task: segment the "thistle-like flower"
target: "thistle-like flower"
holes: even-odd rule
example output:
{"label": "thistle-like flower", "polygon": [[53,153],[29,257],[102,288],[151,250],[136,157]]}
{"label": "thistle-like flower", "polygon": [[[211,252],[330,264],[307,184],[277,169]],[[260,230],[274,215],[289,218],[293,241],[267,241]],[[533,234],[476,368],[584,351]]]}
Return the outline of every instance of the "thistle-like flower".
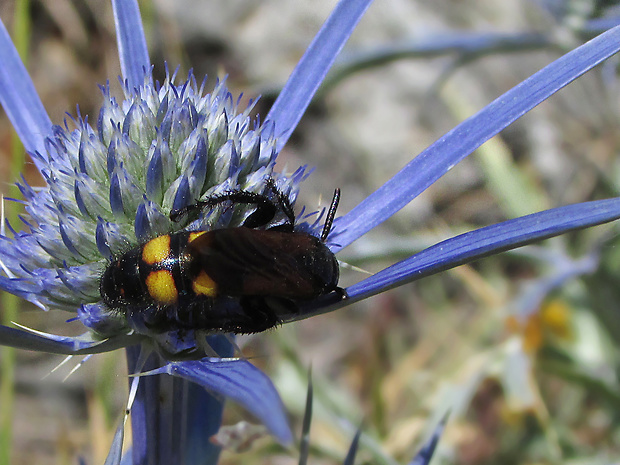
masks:
{"label": "thistle-like flower", "polygon": [[[126,314],[104,305],[100,291],[100,277],[112,259],[128,249],[155,237],[175,232],[185,227],[199,232],[241,225],[252,210],[252,205],[244,204],[213,209],[190,224],[172,221],[169,214],[206,197],[234,191],[262,194],[267,183],[271,181],[292,204],[304,173],[303,167],[288,177],[273,172],[276,152],[272,124],[261,126],[249,116],[252,104],[239,113],[238,105],[223,82],[219,82],[212,93],[205,93],[204,84],[199,88],[191,75],[179,86],[170,78],[160,86],[155,85],[148,73],[143,84],[133,89],[125,82],[125,100],[120,104],[110,95],[108,87],[103,89],[104,101],[95,129],[82,117],[74,121],[76,128],[55,126],[46,142],[47,154],[33,153],[47,184],[45,189],[35,190],[25,183],[19,185],[26,201],[29,231],[15,234],[14,238],[2,237],[0,252],[7,276],[1,277],[0,284],[4,289],[31,300],[44,309],[55,308],[78,312],[78,318],[101,339],[123,335],[147,336],[160,342],[162,351],[171,357],[196,345],[192,332],[184,332],[179,340],[174,340],[174,335],[151,331],[139,321],[128,319]],[[192,357],[203,358],[207,352],[197,350]],[[282,221],[279,213],[272,221]]]}
{"label": "thistle-like flower", "polygon": [[[205,451],[204,437],[215,433],[221,419],[221,405],[202,415],[189,410],[212,403],[202,387],[239,401],[254,414],[285,444],[292,438],[280,400],[269,380],[246,360],[217,359],[209,355],[231,355],[221,338],[212,339],[209,331],[155,331],[125,313],[102,302],[100,277],[112,259],[152,238],[182,230],[203,231],[240,226],[257,208],[250,203],[232,206],[224,202],[194,218],[176,223],[169,214],[203,199],[234,192],[282,197],[292,205],[306,173],[303,167],[291,174],[275,173],[274,162],[336,56],[370,2],[366,0],[342,0],[293,73],[262,126],[250,118],[251,104],[242,110],[221,81],[211,93],[197,85],[191,73],[185,82],[170,77],[160,84],[154,83],[136,1],[113,0],[123,74],[124,102],[118,103],[103,87],[104,103],[95,126],[82,116],[62,127],[52,126],[3,26],[0,32],[0,100],[46,182],[45,188],[35,189],[22,182],[20,186],[26,204],[25,231],[13,231],[0,237],[0,257],[5,275],[0,278],[0,287],[44,308],[55,308],[75,312],[88,331],[78,339],[0,327],[0,344],[64,354],[90,354],[127,346],[130,371],[150,374],[133,383],[134,463],[147,463],[147,457],[161,463],[187,463],[191,457],[217,452]],[[614,29],[570,53],[504,95],[422,152],[373,195],[335,222],[327,246],[335,254],[400,209],[481,144],[556,91],[620,49],[620,30]],[[346,289],[347,299],[334,292],[303,303],[295,319],[335,309],[405,283],[487,255],[572,230],[620,218],[620,199],[610,199],[550,210],[467,233],[437,244]],[[166,443],[176,444],[167,452],[158,448],[158,436],[184,422],[182,431],[208,431]],[[183,386],[155,386],[163,373],[194,383],[184,386],[193,400],[173,403]],[[318,214],[310,225],[296,220],[295,230],[319,236]],[[110,463],[120,462],[121,427],[112,449]],[[273,226],[288,219],[284,208],[268,223]],[[170,361],[189,353],[196,360]],[[148,357],[154,347],[164,358]],[[169,412],[159,401],[170,398]],[[152,417],[157,414],[159,429],[153,426]],[[172,390],[168,396],[157,395],[163,389]],[[265,185],[276,186],[265,195]]]}

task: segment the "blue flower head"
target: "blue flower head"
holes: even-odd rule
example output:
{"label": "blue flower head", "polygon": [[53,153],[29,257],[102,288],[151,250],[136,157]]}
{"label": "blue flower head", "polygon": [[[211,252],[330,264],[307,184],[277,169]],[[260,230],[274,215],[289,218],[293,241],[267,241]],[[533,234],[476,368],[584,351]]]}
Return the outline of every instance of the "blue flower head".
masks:
{"label": "blue flower head", "polygon": [[[25,198],[28,229],[11,239],[3,235],[0,252],[8,276],[0,278],[0,284],[9,291],[36,302],[41,307],[77,311],[80,320],[102,338],[124,333],[150,336],[158,340],[167,354],[173,354],[194,344],[189,334],[183,334],[179,342],[170,336],[151,332],[139,318],[129,319],[124,313],[103,305],[99,287],[100,276],[110,260],[126,250],[151,238],[177,231],[184,227],[194,230],[208,230],[239,226],[252,211],[252,205],[216,208],[188,224],[170,220],[170,212],[192,204],[205,197],[232,191],[263,193],[268,181],[274,183],[278,191],[294,202],[300,182],[305,176],[303,167],[288,177],[274,172],[276,150],[272,124],[260,125],[249,116],[252,104],[240,111],[239,104],[228,91],[224,81],[218,82],[212,93],[206,93],[204,84],[198,87],[192,75],[178,86],[170,76],[162,85],[154,84],[149,72],[139,87],[123,86],[124,100],[119,104],[107,88],[103,88],[104,102],[94,129],[85,117],[74,120],[75,128],[55,126],[46,141],[47,154],[34,153],[46,182],[46,188],[35,190],[24,182],[19,186]],[[202,358],[206,353],[198,352],[195,357]],[[282,221],[279,214],[273,221]]]}

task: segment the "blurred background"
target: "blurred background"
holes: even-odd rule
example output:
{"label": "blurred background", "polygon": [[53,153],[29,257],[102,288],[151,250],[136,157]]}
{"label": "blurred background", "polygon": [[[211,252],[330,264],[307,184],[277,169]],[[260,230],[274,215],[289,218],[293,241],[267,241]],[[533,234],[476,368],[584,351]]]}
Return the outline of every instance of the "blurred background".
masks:
{"label": "blurred background", "polygon": [[[315,406],[311,434],[311,464],[340,464],[360,423],[363,431],[357,463],[406,464],[446,412],[452,412],[433,464],[612,464],[620,458],[619,259],[617,226],[613,224],[571,234],[455,269],[394,290],[341,310],[240,340],[243,354],[272,377],[289,411],[296,435],[301,428],[309,366],[312,370]],[[343,190],[340,214],[346,213],[437,138],[533,73],[604,29],[617,12],[613,1],[376,0],[362,20],[325,85],[279,157],[279,168],[286,173],[306,164],[316,169],[304,184],[295,210],[328,204],[335,186]],[[482,147],[394,217],[340,253],[341,261],[372,273],[441,240],[469,230],[555,206],[619,195],[620,182],[617,60],[613,58],[552,97]],[[199,81],[207,74],[210,84],[225,76],[233,95],[262,96],[255,112],[263,116],[336,1],[244,0],[143,0],[140,4],[156,78],[165,77],[164,63],[184,77],[191,68]],[[90,463],[103,463],[127,397],[127,374],[123,351],[94,356],[65,380],[75,362],[52,373],[63,357],[1,348],[2,363],[15,357],[14,400],[0,393],[0,412],[9,412],[13,464],[74,464],[80,456]],[[96,122],[102,97],[98,87],[109,80],[115,94],[120,95],[118,59],[111,4],[101,0],[32,0],[25,3],[30,20],[27,66],[53,123],[58,124],[78,110]],[[255,440],[247,451],[224,451],[221,464],[296,464],[298,452],[281,448],[268,436]],[[57,312],[43,313],[24,302],[18,315],[2,317],[53,334],[78,335],[82,324],[65,322],[73,315]],[[15,196],[10,164],[14,134],[6,115],[0,111],[0,185],[5,196]],[[0,17],[12,34],[20,1],[1,0]],[[250,417],[242,410],[228,403],[225,423],[231,425]],[[343,266],[342,286],[362,280],[366,273]],[[30,162],[23,174],[33,186],[43,183]]]}

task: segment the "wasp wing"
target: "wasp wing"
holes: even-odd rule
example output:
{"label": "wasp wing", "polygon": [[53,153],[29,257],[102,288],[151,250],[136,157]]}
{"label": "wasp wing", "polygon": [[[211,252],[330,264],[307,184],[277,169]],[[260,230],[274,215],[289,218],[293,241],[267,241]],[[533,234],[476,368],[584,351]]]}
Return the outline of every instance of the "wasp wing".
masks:
{"label": "wasp wing", "polygon": [[269,296],[296,299],[308,299],[317,295],[316,283],[307,265],[308,256],[312,255],[318,239],[306,234],[253,229],[241,227],[211,231],[199,236],[188,244],[196,274],[203,270],[216,283],[219,295],[240,296]]}

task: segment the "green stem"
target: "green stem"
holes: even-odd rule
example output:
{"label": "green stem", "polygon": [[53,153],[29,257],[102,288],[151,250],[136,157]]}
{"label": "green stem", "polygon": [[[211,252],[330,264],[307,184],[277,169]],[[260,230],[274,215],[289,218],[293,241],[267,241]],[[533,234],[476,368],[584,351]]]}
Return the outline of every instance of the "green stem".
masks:
{"label": "green stem", "polygon": [[[14,388],[15,374],[15,349],[3,346],[0,367],[0,413],[0,465],[9,465],[11,461],[12,427],[13,413],[15,392]],[[16,0],[15,4],[14,33],[14,43],[23,61],[27,63],[27,54],[30,38],[31,23],[29,13],[29,0]],[[3,181],[12,182],[18,178],[20,172],[23,168],[25,160],[24,149],[16,134],[13,134],[11,142],[11,167],[9,178]],[[2,309],[2,323],[7,325],[16,320],[20,301],[16,296],[6,293],[2,293],[0,304]],[[19,205],[15,202],[6,202],[6,218],[16,225]],[[19,198],[19,192],[15,186],[11,186],[8,192],[9,197]]]}

